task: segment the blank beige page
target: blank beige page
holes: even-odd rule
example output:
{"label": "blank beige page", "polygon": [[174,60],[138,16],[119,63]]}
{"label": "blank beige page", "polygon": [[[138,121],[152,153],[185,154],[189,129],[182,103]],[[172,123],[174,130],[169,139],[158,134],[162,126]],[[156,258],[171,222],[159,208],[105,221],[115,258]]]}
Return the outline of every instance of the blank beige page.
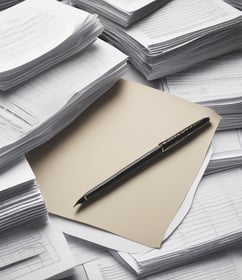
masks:
{"label": "blank beige page", "polygon": [[[195,178],[202,164],[215,131],[220,119],[216,113],[208,108],[184,100],[180,98],[140,84],[124,80],[120,80],[115,86],[85,112],[70,126],[60,133],[50,141],[29,154],[28,158],[36,176],[50,213],[97,227],[151,247],[159,248],[166,230],[178,210]],[[167,156],[162,158],[93,203],[81,210],[72,206],[84,193],[115,173],[122,168],[156,146],[159,143],[199,119],[209,116],[211,121],[211,126],[191,141]]]}

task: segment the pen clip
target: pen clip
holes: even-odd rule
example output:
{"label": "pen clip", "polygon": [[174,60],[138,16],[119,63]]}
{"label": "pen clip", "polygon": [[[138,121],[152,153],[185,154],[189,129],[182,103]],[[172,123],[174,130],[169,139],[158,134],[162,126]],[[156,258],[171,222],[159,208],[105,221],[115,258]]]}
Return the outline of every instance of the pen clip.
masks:
{"label": "pen clip", "polygon": [[166,152],[171,149],[178,145],[180,143],[187,139],[185,138],[190,138],[190,136],[201,130],[204,127],[209,124],[209,119],[210,118],[207,117],[203,118],[190,125],[164,141],[158,144],[162,152]]}

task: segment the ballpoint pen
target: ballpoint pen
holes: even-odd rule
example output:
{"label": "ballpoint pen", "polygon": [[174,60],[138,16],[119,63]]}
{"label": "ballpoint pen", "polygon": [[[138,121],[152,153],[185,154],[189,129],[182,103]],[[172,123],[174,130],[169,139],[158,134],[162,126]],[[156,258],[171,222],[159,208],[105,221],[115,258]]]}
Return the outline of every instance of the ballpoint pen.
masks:
{"label": "ballpoint pen", "polygon": [[179,144],[184,143],[191,139],[193,137],[211,122],[208,116],[193,123],[187,127],[158,144],[157,146],[120,170],[113,175],[102,182],[87,192],[77,201],[73,207],[79,204],[83,205],[104,193],[105,191],[109,190],[129,175],[143,166],[152,159],[156,158],[158,155],[166,153],[171,150],[179,146]]}

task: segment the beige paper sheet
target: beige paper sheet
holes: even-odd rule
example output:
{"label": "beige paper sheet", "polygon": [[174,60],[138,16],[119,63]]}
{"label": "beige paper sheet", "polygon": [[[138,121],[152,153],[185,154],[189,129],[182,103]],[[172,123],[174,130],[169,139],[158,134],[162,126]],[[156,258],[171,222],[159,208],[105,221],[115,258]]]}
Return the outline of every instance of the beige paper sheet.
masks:
{"label": "beige paper sheet", "polygon": [[[48,212],[100,228],[154,248],[159,248],[166,230],[181,204],[201,165],[220,119],[215,112],[205,107],[184,100],[166,93],[130,81],[120,80],[110,91],[87,110],[71,125],[46,144],[33,151],[28,155],[28,159],[33,169],[48,207]],[[188,144],[152,165],[114,190],[80,211],[73,207],[74,203],[87,191],[157,145],[162,141],[199,119],[206,116],[210,117],[212,125]]]}

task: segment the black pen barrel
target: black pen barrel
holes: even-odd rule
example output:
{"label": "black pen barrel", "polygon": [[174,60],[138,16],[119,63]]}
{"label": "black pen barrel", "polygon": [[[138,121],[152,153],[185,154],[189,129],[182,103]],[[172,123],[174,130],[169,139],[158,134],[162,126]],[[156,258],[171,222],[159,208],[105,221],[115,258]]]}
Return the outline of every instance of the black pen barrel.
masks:
{"label": "black pen barrel", "polygon": [[164,141],[160,143],[159,144],[159,145],[163,151],[164,152],[169,150],[175,147],[180,143],[185,141],[187,139],[194,135],[198,132],[204,127],[209,124],[210,119],[208,118],[210,117],[205,117],[192,124],[174,135],[170,137]]}
{"label": "black pen barrel", "polygon": [[76,203],[74,206],[85,203],[101,195],[106,191],[112,190],[115,187],[120,183],[129,177],[134,175],[136,171],[147,165],[159,155],[166,153],[174,148],[178,147],[180,143],[187,142],[184,140],[189,140],[199,132],[201,131],[203,127],[207,126],[209,123],[209,117],[205,117],[192,124],[160,143],[154,148],[140,157],[117,172],[113,175],[102,182],[83,195]]}

